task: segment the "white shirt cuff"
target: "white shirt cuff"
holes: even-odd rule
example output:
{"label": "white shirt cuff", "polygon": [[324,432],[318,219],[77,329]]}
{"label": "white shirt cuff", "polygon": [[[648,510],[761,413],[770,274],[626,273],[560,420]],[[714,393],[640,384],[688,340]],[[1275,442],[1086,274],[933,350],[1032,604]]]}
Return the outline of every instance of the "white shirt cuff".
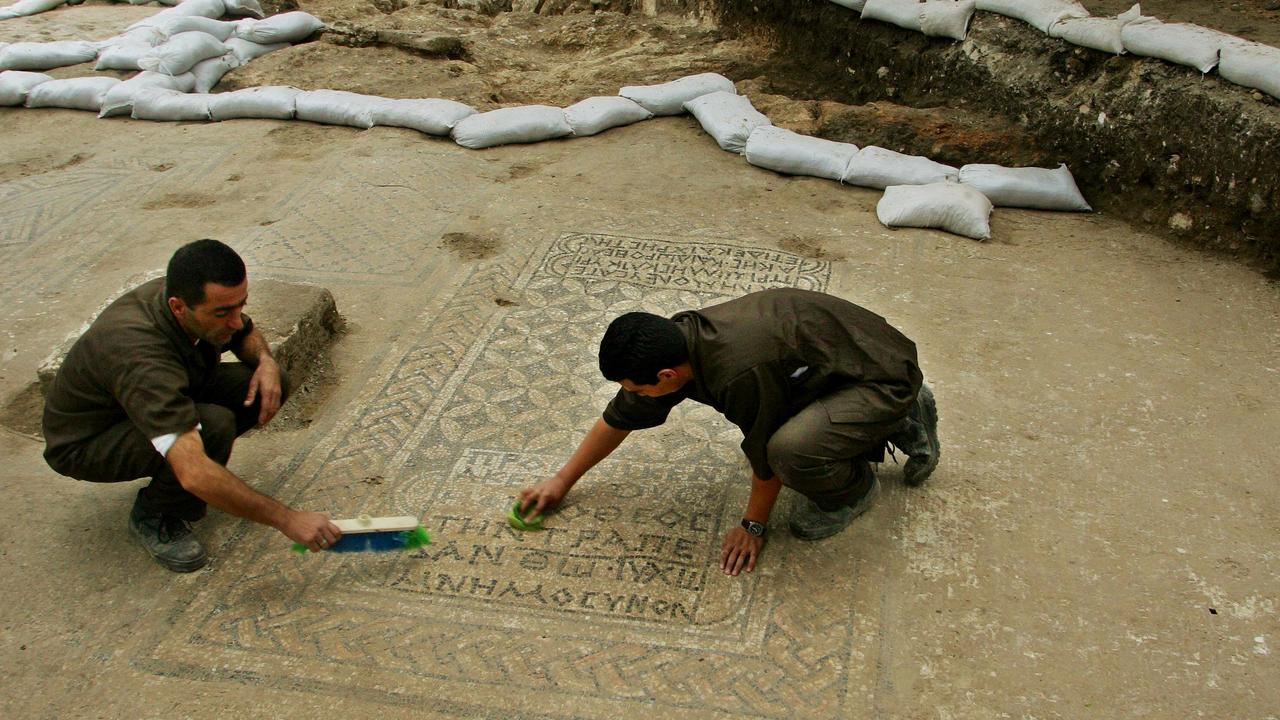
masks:
{"label": "white shirt cuff", "polygon": [[[152,438],[151,442],[155,448],[163,457],[167,457],[167,454],[174,444],[179,436],[179,433],[171,433]],[[195,427],[196,432],[202,430],[202,425],[198,423]]]}

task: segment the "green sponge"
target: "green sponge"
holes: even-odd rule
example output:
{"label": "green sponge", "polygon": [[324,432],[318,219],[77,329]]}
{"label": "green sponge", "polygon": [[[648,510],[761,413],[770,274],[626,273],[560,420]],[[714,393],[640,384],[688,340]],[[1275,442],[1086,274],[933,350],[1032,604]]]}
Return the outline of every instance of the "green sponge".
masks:
{"label": "green sponge", "polygon": [[531,531],[540,530],[544,517],[540,515],[527,519],[522,519],[520,511],[520,501],[516,501],[507,514],[507,520],[510,526],[518,530],[525,531]]}

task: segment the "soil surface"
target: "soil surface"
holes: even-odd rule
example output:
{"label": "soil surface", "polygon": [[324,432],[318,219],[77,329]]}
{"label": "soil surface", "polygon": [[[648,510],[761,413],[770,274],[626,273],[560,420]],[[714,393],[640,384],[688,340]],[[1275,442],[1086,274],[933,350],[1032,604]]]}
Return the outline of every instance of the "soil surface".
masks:
{"label": "soil surface", "polygon": [[[292,122],[152,123],[58,110],[0,109],[0,400],[0,454],[8,473],[0,520],[0,718],[138,717],[699,718],[1271,717],[1277,708],[1280,491],[1280,297],[1276,285],[1236,262],[1174,244],[1109,215],[997,210],[988,244],[927,230],[886,230],[873,215],[881,193],[764,171],[718,149],[690,117],[661,118],[588,138],[475,151],[399,128],[360,130]],[[256,277],[328,287],[348,324],[281,423],[238,440],[230,469],[283,502],[340,516],[417,514],[434,537],[432,547],[409,554],[297,556],[278,532],[214,510],[195,530],[214,560],[201,572],[176,576],[155,565],[132,540],[124,523],[139,482],[97,485],[59,477],[44,464],[34,426],[36,366],[131,278],[160,269],[178,243],[214,236],[238,249]],[[875,310],[914,339],[939,405],[943,460],[928,485],[908,489],[892,461],[878,468],[885,491],[868,513],[834,539],[803,544],[784,529],[795,497],[783,495],[759,569],[736,579],[715,571],[721,536],[739,521],[748,490],[737,430],[709,410],[680,406],[662,428],[633,434],[617,455],[591,472],[541,534],[509,533],[502,517],[520,487],[554,472],[614,391],[596,376],[595,345],[608,319],[631,310],[671,313],[776,284],[824,289]],[[774,47],[757,38],[733,38],[694,11],[628,15],[551,1],[517,11],[334,0],[299,5],[336,26],[320,40],[270,54],[229,75],[222,89],[278,82],[408,97],[445,96],[485,109],[524,102],[559,104],[708,69],[729,75],[782,126],[961,158],[1031,163],[1047,156],[1020,123],[967,108],[832,96],[810,69],[775,65]],[[0,39],[106,37],[157,8],[90,3],[0,24]],[[1274,11],[1244,2],[1219,17],[1252,19],[1262,33]],[[1147,11],[1200,22],[1200,4],[1164,2]]]}

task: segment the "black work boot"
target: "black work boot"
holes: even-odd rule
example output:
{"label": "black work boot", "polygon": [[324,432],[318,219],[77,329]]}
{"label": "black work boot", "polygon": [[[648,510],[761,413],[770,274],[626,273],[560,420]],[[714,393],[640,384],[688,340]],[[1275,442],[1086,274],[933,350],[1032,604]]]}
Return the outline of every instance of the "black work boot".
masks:
{"label": "black work boot", "polygon": [[175,516],[145,512],[135,500],[129,519],[130,531],[158,563],[175,572],[191,572],[199,569],[207,563],[207,554],[192,531],[189,522]]}
{"label": "black work boot", "polygon": [[940,458],[940,443],[937,432],[937,424],[938,420],[935,400],[931,390],[927,385],[923,385],[908,416],[908,426],[889,438],[889,442],[908,455],[903,470],[903,477],[906,484],[914,486],[922,484],[931,474],[937,466]]}
{"label": "black work boot", "polygon": [[870,482],[862,493],[834,510],[824,510],[813,500],[807,497],[794,509],[789,520],[789,529],[796,538],[804,540],[817,540],[837,534],[868,509],[880,492],[880,482],[871,471]]}

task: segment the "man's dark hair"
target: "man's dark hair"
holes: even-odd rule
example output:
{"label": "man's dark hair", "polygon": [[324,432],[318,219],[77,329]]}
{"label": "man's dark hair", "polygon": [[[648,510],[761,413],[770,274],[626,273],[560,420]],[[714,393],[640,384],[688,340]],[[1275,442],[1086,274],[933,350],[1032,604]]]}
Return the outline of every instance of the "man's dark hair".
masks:
{"label": "man's dark hair", "polygon": [[678,366],[689,359],[685,338],[675,322],[667,318],[643,312],[631,312],[620,316],[611,323],[601,341],[599,355],[600,370],[606,379],[616,382],[627,380],[640,385],[656,385],[658,371]]}
{"label": "man's dark hair", "polygon": [[205,285],[210,282],[229,287],[236,287],[246,278],[246,269],[243,261],[234,250],[222,242],[212,239],[201,239],[182,246],[173,255],[168,264],[166,272],[166,297],[178,297],[188,306],[200,305],[205,299]]}

